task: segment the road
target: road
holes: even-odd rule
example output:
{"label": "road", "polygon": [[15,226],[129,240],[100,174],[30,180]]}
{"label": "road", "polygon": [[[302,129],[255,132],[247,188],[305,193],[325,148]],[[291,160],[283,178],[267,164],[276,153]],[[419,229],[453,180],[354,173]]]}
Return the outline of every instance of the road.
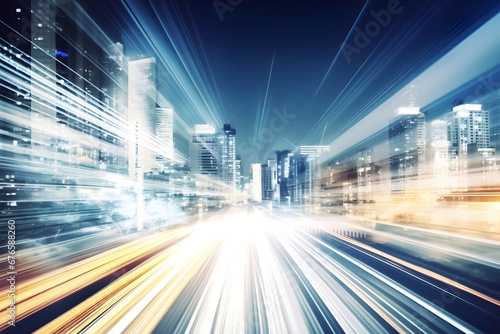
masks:
{"label": "road", "polygon": [[18,322],[15,329],[9,328],[4,332],[71,333],[286,333],[420,333],[496,333],[500,327],[500,284],[499,243],[440,232],[415,229],[388,224],[378,226],[353,224],[341,216],[311,217],[284,210],[272,210],[262,207],[241,205],[226,208],[201,222],[137,238],[116,247],[38,275],[20,283],[18,290]]}

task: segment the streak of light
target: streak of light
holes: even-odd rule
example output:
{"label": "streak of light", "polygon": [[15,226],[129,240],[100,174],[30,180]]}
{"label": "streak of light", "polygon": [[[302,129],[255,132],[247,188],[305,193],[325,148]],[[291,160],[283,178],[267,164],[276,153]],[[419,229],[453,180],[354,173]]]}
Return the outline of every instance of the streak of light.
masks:
{"label": "streak of light", "polygon": [[[258,123],[254,130],[254,145],[256,144],[257,140],[260,140],[262,135],[262,131],[264,128],[264,124],[267,118],[267,113],[269,109],[268,105],[267,107],[267,102],[270,84],[274,65],[275,55],[276,52],[274,51],[270,67],[267,83],[262,110],[257,115],[257,119]],[[260,118],[259,116],[260,113]]]}
{"label": "streak of light", "polygon": [[372,0],[367,0],[364,5],[361,11],[358,15],[355,21],[346,37],[340,46],[339,51],[338,51],[329,67],[320,83],[314,94],[313,99],[316,97],[319,91],[323,85],[326,79],[330,73],[338,58],[355,29],[359,22],[361,18],[364,14],[367,8],[371,1]]}
{"label": "streak of light", "polygon": [[417,266],[393,256],[378,250],[374,248],[353,239],[333,232],[327,231],[330,234],[349,243],[353,244],[370,252],[378,255],[420,273],[461,290],[494,304],[500,307],[500,301],[486,295],[468,287],[462,284],[456,282],[439,274],[433,272],[427,269]]}
{"label": "streak of light", "polygon": [[174,89],[179,91],[187,107],[184,111],[187,117],[192,110],[199,117],[209,124],[214,124],[221,128],[222,123],[220,113],[222,109],[214,93],[218,89],[211,89],[215,84],[214,80],[209,78],[205,71],[204,66],[208,68],[210,64],[201,64],[198,60],[207,58],[198,56],[194,42],[188,32],[186,24],[181,18],[173,14],[166,3],[150,3],[154,16],[144,10],[144,4],[133,0],[121,0],[128,14],[127,20],[131,20],[136,29],[131,30],[135,33],[130,33],[131,43],[143,43],[144,45],[135,47],[142,50],[151,50],[163,69],[167,71],[175,83]]}
{"label": "streak of light", "polygon": [[110,333],[151,332],[190,279],[199,269],[218,242],[218,238],[207,228],[199,228],[195,234],[162,252],[146,263],[140,266],[110,285],[37,331],[39,333],[59,331],[69,332],[98,333],[106,332]]}
{"label": "streak of light", "polygon": [[472,329],[460,320],[449,314],[445,311],[437,307],[423,298],[415,294],[389,278],[356,259],[335,249],[330,246],[320,242],[326,247],[358,267],[401,294],[418,305],[424,308],[458,329],[465,333],[475,333]]}
{"label": "streak of light", "polygon": [[[339,154],[352,145],[361,141],[376,133],[387,125],[387,120],[391,118],[395,109],[399,105],[395,103],[400,95],[412,85],[419,88],[419,105],[424,106],[442,97],[498,65],[498,60],[495,56],[500,51],[500,42],[491,36],[500,28],[500,13],[491,19],[423,72],[406,86],[372,111],[347,131],[342,134],[332,142],[330,152],[324,155],[323,159],[328,159]],[[465,53],[467,57],[458,57]]]}
{"label": "streak of light", "polygon": [[[136,240],[130,243],[53,271],[19,284],[17,291],[18,295],[16,304],[17,308],[17,319],[22,319],[60,300],[127,265],[142,257],[145,257],[157,251],[173,240],[177,240],[191,232],[191,228],[179,228]],[[0,299],[2,303],[8,304],[7,293],[5,291]],[[8,312],[5,310],[0,313],[1,317],[7,317]],[[2,322],[0,329],[4,329],[7,324]]]}

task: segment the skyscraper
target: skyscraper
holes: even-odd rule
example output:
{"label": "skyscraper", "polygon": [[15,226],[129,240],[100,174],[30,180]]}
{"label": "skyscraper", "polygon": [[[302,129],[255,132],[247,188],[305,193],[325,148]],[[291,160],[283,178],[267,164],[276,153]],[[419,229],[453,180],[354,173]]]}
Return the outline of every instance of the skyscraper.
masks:
{"label": "skyscraper", "polygon": [[241,168],[241,160],[237,161],[236,156],[236,145],[235,141],[236,131],[228,124],[224,124],[224,127],[217,133],[213,127],[206,125],[195,125],[192,142],[190,144],[190,157],[191,169],[193,173],[208,175],[236,190],[240,186]]}
{"label": "skyscraper", "polygon": [[128,103],[127,98],[128,85],[127,74],[124,69],[128,67],[128,63],[123,53],[123,45],[120,43],[116,43],[111,45],[103,50],[103,61],[105,70],[107,75],[103,76],[102,85],[102,100],[107,107],[118,112],[120,115],[127,116],[127,105]]}
{"label": "skyscraper", "polygon": [[308,156],[301,154],[294,154],[289,157],[289,162],[290,166],[289,175],[287,183],[288,192],[292,202],[298,204],[305,204],[305,200],[308,196],[309,186],[309,178],[307,174],[309,169],[308,160]]}
{"label": "skyscraper", "polygon": [[257,163],[255,163],[251,165],[252,169],[252,200],[256,202],[262,202],[262,165]]}
{"label": "skyscraper", "polygon": [[287,181],[289,177],[290,165],[290,157],[292,154],[290,150],[282,150],[276,152],[277,158],[276,160],[277,164],[277,182],[279,190],[279,200],[285,200],[289,196],[287,184]]}
{"label": "skyscraper", "polygon": [[[36,0],[31,0],[31,7],[31,78],[31,141],[32,145],[31,150],[33,160],[42,161],[46,164],[50,164],[57,165],[57,155],[51,147],[56,147],[60,138],[54,138],[50,131],[59,126],[56,123],[57,114],[56,103],[56,92],[53,88],[56,84],[56,34],[54,30],[56,23],[56,11],[57,7],[46,1]],[[51,86],[52,89],[46,89]]]}
{"label": "skyscraper", "polygon": [[277,199],[279,194],[277,192],[277,165],[276,160],[268,160],[267,164],[262,166],[262,196],[263,200],[268,200],[273,201]]}
{"label": "skyscraper", "polygon": [[236,138],[236,130],[232,128],[230,124],[225,124],[221,130],[222,131],[218,134],[219,168],[219,174],[221,181],[235,189],[236,189]]}
{"label": "skyscraper", "polygon": [[261,182],[262,196],[262,200],[272,200],[272,194],[269,190],[269,187],[271,183],[271,172],[269,166],[266,164],[262,164],[261,167]]}
{"label": "skyscraper", "polygon": [[190,144],[190,166],[192,173],[210,176],[214,178],[218,178],[219,174],[218,151],[219,153],[217,138],[215,130],[212,126],[204,124],[196,124],[194,130],[192,140]]}
{"label": "skyscraper", "polygon": [[490,146],[489,111],[482,110],[482,105],[478,104],[463,104],[453,108],[452,112],[447,114],[448,139],[450,142],[450,152],[453,157],[465,158],[467,155],[467,145],[470,144],[476,143],[478,148],[487,148]]}
{"label": "skyscraper", "polygon": [[159,163],[160,170],[164,170],[167,162],[173,160],[174,149],[173,130],[173,116],[174,110],[170,107],[164,108],[156,107],[155,127],[155,131],[157,138],[161,143],[161,149],[157,157],[157,160]]}
{"label": "skyscraper", "polygon": [[136,172],[136,168],[140,167],[143,171],[148,172],[152,170],[156,165],[156,157],[150,146],[150,136],[155,134],[156,91],[156,62],[154,58],[148,58],[129,62],[129,75],[128,79],[129,87],[129,97],[128,101],[129,109],[129,176],[133,177]]}
{"label": "skyscraper", "polygon": [[308,164],[308,183],[309,190],[308,191],[309,203],[313,204],[319,197],[321,186],[321,158],[323,154],[329,152],[330,147],[323,145],[319,145],[315,146],[300,146],[300,153],[307,156]]}
{"label": "skyscraper", "polygon": [[235,163],[236,169],[235,176],[236,174],[236,189],[241,190],[243,190],[242,173],[242,162],[241,158],[237,156]]}
{"label": "skyscraper", "polygon": [[435,120],[431,122],[431,138],[432,142],[441,141],[447,141],[447,136],[448,138],[447,131],[447,122],[443,120]]}
{"label": "skyscraper", "polygon": [[408,194],[417,192],[419,187],[419,178],[423,172],[425,161],[425,143],[426,139],[425,130],[425,116],[418,107],[401,107],[396,110],[396,118],[389,126],[390,172],[391,170],[391,192],[394,194]]}
{"label": "skyscraper", "polygon": [[430,157],[429,163],[432,170],[433,178],[431,178],[431,184],[427,187],[435,189],[437,193],[447,193],[449,173],[449,167],[448,160],[450,143],[447,138],[447,122],[443,120],[435,120],[431,122],[431,141],[429,149]]}
{"label": "skyscraper", "polygon": [[[0,111],[0,183],[6,184],[11,182],[12,186],[0,186],[0,208],[5,216],[12,214],[11,208],[23,210],[28,204],[19,201],[31,195],[32,188],[18,185],[31,182],[24,171],[18,168],[12,169],[12,161],[16,161],[21,165],[29,165],[31,140],[31,123],[28,116],[24,123],[15,120],[20,116],[29,115],[31,106],[30,95],[30,79],[22,79],[19,74],[29,72],[30,63],[25,55],[29,56],[31,49],[29,41],[31,36],[30,23],[30,10],[14,1],[2,2],[2,14],[0,25],[0,34],[3,39],[0,43],[0,62],[3,72],[0,78]],[[16,79],[12,80],[11,74]]]}
{"label": "skyscraper", "polygon": [[451,112],[447,114],[447,123],[448,139],[450,142],[449,154],[451,171],[451,187],[452,191],[466,191],[469,186],[468,168],[470,167],[468,149],[469,147],[473,147],[474,153],[472,158],[476,159],[479,155],[475,153],[490,147],[489,112],[482,109],[482,105],[478,104],[463,104],[454,107]]}
{"label": "skyscraper", "polygon": [[357,152],[357,190],[358,192],[357,199],[359,203],[363,203],[370,202],[372,198],[372,182],[375,171],[374,165],[372,164],[373,160],[373,149],[366,148]]}
{"label": "skyscraper", "polygon": [[[104,49],[102,53],[104,69],[104,74],[102,77],[102,84],[101,99],[108,114],[113,115],[113,119],[118,120],[125,120],[128,115],[128,81],[127,74],[124,68],[128,67],[128,63],[123,53],[123,45],[120,43],[115,43]],[[117,127],[117,131],[101,131],[101,142],[107,142],[115,147],[112,151],[103,147],[100,150],[100,154],[99,161],[101,166],[110,171],[118,171],[124,174],[128,174],[128,138],[119,132],[121,122],[119,121],[113,125]]]}

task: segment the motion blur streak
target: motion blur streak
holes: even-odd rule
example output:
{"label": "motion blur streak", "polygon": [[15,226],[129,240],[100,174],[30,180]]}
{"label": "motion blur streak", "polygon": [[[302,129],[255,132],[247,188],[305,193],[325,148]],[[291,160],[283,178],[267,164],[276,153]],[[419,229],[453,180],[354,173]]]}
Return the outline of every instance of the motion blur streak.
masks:
{"label": "motion blur streak", "polygon": [[[377,249],[381,244],[366,245],[366,239],[354,237],[363,235],[353,230],[356,225],[343,221],[329,221],[327,228],[320,217],[311,219],[286,210],[273,211],[266,207],[240,205],[227,208],[195,224],[134,241],[87,260],[32,280],[22,287],[20,308],[24,317],[50,305],[55,300],[69,296],[73,292],[136,259],[160,250],[143,262],[73,308],[39,329],[36,333],[263,333],[349,332],[362,333],[396,332],[400,333],[415,332],[440,333],[485,331],[499,321],[498,315],[499,304],[497,299],[451,279],[448,274],[436,273],[429,267],[414,264],[414,257],[400,256]],[[438,247],[427,246],[442,257],[448,256]],[[66,280],[56,288],[51,282],[62,282],[62,274]],[[376,230],[363,229],[365,233],[377,234]],[[482,302],[471,303],[471,298],[480,298]],[[342,229],[353,237],[347,237],[337,229]],[[493,266],[488,268],[498,275],[498,269]],[[432,300],[437,296],[447,303]],[[427,240],[432,245],[432,233]]]}
{"label": "motion blur streak", "polygon": [[333,235],[341,239],[363,248],[370,252],[374,253],[411,269],[419,272],[423,274],[431,277],[435,279],[454,286],[459,289],[460,289],[477,296],[478,297],[486,300],[500,307],[500,301],[485,295],[474,290],[468,287],[461,284],[455,282],[447,278],[420,267],[411,264],[405,261],[399,259],[393,256],[388,255],[371,247],[365,245],[350,238],[346,237],[334,233],[330,233]]}
{"label": "motion blur streak", "polygon": [[[20,284],[18,287],[17,312],[17,318],[22,319],[50,305],[59,300],[68,296],[77,291],[143,257],[150,255],[169,244],[173,240],[177,240],[189,232],[189,228],[182,228],[139,239],[128,244],[67,266],[42,275]],[[8,303],[6,290],[0,300],[2,303]],[[6,318],[8,311],[4,310],[0,315]],[[7,324],[3,322],[0,328],[4,329]]]}

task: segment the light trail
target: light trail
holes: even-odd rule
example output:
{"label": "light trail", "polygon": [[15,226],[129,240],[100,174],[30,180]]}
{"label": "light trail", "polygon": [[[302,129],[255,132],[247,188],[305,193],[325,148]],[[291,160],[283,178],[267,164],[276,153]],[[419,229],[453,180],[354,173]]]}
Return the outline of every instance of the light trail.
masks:
{"label": "light trail", "polygon": [[316,97],[323,85],[326,79],[330,73],[337,60],[345,46],[347,42],[350,38],[360,20],[363,16],[367,8],[371,1],[372,0],[367,0],[364,5],[361,11],[358,15],[354,23],[350,29],[346,37],[340,46],[339,50],[335,56],[333,60],[325,74],[320,83],[314,94],[313,99]]}
{"label": "light trail", "polygon": [[[184,109],[185,116],[191,118],[195,124],[201,119],[206,123],[222,126],[221,116],[219,113],[222,109],[214,93],[218,89],[211,89],[215,84],[213,79],[209,80],[203,67],[209,68],[208,64],[199,64],[196,59],[206,59],[205,55],[200,58],[184,21],[172,14],[165,3],[156,4],[150,3],[153,15],[144,11],[143,4],[132,0],[121,0],[137,31],[136,36],[129,36],[132,45],[142,41],[144,45],[136,48],[140,50],[151,50],[156,58],[168,72],[173,80],[172,88],[182,95],[183,102],[188,108]],[[166,39],[170,43],[165,43]],[[168,23],[168,27],[164,25]]]}
{"label": "light trail", "polygon": [[326,231],[330,234],[340,239],[364,249],[371,253],[376,254],[391,261],[406,267],[420,273],[454,287],[461,290],[469,293],[485,300],[500,307],[500,301],[494,298],[488,296],[457,282],[443,276],[435,273],[431,271],[407,262],[366,245],[351,238],[347,237],[331,232]]}
{"label": "light trail", "polygon": [[39,330],[39,333],[59,331],[69,332],[100,333],[104,331],[111,333],[132,332],[136,331],[145,332],[150,332],[164,315],[165,311],[175,299],[185,285],[204,262],[217,242],[216,238],[211,238],[209,229],[199,229],[194,235],[162,252],[146,263],[137,268]]}
{"label": "light trail", "polygon": [[[16,303],[17,309],[17,318],[20,320],[60,300],[139,259],[150,256],[170,243],[189,233],[190,228],[178,228],[170,231],[139,239],[128,244],[67,266],[42,275],[26,282],[22,282],[17,286],[18,296]],[[0,303],[8,303],[8,292],[3,290]],[[0,312],[1,317],[7,318],[8,310]],[[7,324],[2,322],[0,329],[5,329]]]}
{"label": "light trail", "polygon": [[[460,87],[498,65],[498,60],[495,56],[500,51],[500,41],[492,36],[495,36],[493,32],[498,30],[500,25],[500,14],[497,14],[435,63],[424,71],[393,96],[381,104],[348,130],[336,137],[332,143],[330,152],[323,157],[324,160],[334,157],[349,148],[354,143],[358,143],[386,127],[389,119],[393,116],[393,111],[400,106],[396,103],[400,95],[413,85],[419,89],[419,105],[423,107],[440,99],[447,94]],[[468,55],[463,57],[459,55]]]}
{"label": "light trail", "polygon": [[270,67],[264,98],[262,109],[257,113],[256,118],[256,124],[254,130],[254,145],[256,145],[257,141],[261,139],[263,128],[264,130],[264,125],[267,119],[267,113],[269,109],[267,102],[271,80],[274,65],[275,55],[275,51],[274,51]]}
{"label": "light trail", "polygon": [[[42,327],[36,332],[95,333],[147,333],[155,331],[178,333],[213,332],[217,333],[308,332],[351,332],[362,333],[385,332],[417,332],[423,329],[428,333],[458,331],[469,333],[476,332],[476,328],[447,310],[431,302],[398,276],[407,276],[441,293],[450,294],[430,281],[416,276],[412,271],[453,287],[460,296],[455,302],[470,309],[464,294],[480,298],[491,307],[499,307],[498,301],[436,273],[341,235],[329,233],[350,247],[336,247],[323,236],[308,232],[324,226],[307,217],[291,216],[279,211],[274,214],[261,208],[235,206],[189,227],[140,239],[96,257],[54,273],[65,273],[70,282],[80,278],[69,279],[84,269],[94,273],[91,281],[98,279],[101,266],[117,268],[127,261],[127,256],[121,256],[123,251],[136,253],[139,247],[151,247],[159,251],[155,255],[119,278],[97,293]],[[60,297],[54,296],[50,285],[42,292],[54,298],[63,298],[71,293],[62,291]],[[363,254],[379,262],[382,267],[366,261]],[[167,248],[166,242],[175,238],[184,238]],[[57,276],[49,275],[39,283],[51,278],[56,281]],[[386,273],[395,270],[400,274],[392,276]],[[337,227],[333,220],[329,229]],[[67,289],[64,282],[58,289]],[[40,301],[40,306],[51,307]]]}

